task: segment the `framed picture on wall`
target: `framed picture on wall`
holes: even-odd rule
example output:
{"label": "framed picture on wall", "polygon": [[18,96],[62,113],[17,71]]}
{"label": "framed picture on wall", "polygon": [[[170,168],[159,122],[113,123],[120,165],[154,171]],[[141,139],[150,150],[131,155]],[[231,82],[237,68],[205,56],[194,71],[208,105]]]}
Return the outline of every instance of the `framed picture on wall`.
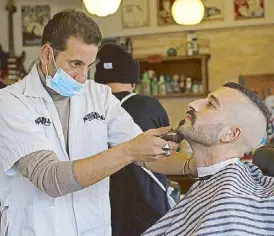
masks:
{"label": "framed picture on wall", "polygon": [[171,8],[175,0],[157,0],[157,22],[158,26],[172,25],[176,25],[177,24],[173,19],[171,12]]}
{"label": "framed picture on wall", "polygon": [[122,24],[123,29],[137,28],[150,26],[149,5],[149,0],[123,0],[121,3]]}
{"label": "framed picture on wall", "polygon": [[265,10],[264,9],[264,0],[234,0],[234,12],[235,18],[236,20],[241,19],[262,18],[263,18]]}
{"label": "framed picture on wall", "polygon": [[50,6],[48,5],[22,5],[21,7],[22,29],[22,34],[23,46],[40,46],[41,44],[41,40],[44,27],[46,25],[50,18]]}
{"label": "framed picture on wall", "polygon": [[205,6],[205,10],[204,21],[211,20],[224,20],[224,1],[222,0],[203,0],[204,6]]}

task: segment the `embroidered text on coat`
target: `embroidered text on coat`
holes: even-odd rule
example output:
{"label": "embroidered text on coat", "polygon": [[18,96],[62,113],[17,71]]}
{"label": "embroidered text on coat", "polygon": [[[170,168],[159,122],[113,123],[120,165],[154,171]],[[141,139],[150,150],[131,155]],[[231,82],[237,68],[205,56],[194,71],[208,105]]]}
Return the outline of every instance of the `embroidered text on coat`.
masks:
{"label": "embroidered text on coat", "polygon": [[51,124],[51,122],[49,118],[41,117],[40,117],[36,119],[35,122],[37,125],[41,124],[46,126],[50,126]]}
{"label": "embroidered text on coat", "polygon": [[88,114],[84,117],[83,118],[85,124],[86,121],[90,121],[95,119],[100,120],[105,120],[105,117],[104,116],[99,114],[100,113],[94,112],[92,112]]}

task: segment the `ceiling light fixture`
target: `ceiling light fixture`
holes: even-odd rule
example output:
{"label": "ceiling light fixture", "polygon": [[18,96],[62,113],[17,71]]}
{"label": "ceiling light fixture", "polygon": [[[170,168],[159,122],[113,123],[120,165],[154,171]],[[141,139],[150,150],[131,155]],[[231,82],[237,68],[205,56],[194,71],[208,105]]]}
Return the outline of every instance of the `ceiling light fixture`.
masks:
{"label": "ceiling light fixture", "polygon": [[121,1],[122,0],[83,0],[84,5],[87,11],[92,14],[96,15],[100,17],[104,17],[108,15],[113,14],[117,11],[120,5]]}
{"label": "ceiling light fixture", "polygon": [[204,16],[205,10],[203,2],[200,0],[177,0],[173,3],[172,8],[172,16],[175,22],[181,25],[192,25],[199,24],[202,20]]}

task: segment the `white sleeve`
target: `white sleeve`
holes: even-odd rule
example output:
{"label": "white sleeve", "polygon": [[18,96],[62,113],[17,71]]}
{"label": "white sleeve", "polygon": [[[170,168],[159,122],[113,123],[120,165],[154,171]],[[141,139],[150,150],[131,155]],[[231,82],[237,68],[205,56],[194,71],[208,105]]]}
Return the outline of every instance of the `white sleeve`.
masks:
{"label": "white sleeve", "polygon": [[35,121],[30,112],[24,104],[16,97],[7,92],[1,91],[0,96],[0,161],[2,165],[5,172],[6,172],[21,158],[31,153],[41,150],[51,150],[48,139],[46,137],[43,129],[34,123]]}
{"label": "white sleeve", "polygon": [[105,106],[106,114],[106,119],[108,123],[108,140],[109,146],[111,146],[112,147],[129,140],[133,138],[142,133],[142,131],[140,127],[134,122],[132,118],[125,109],[121,107],[120,101],[111,93],[110,89],[107,95]]}

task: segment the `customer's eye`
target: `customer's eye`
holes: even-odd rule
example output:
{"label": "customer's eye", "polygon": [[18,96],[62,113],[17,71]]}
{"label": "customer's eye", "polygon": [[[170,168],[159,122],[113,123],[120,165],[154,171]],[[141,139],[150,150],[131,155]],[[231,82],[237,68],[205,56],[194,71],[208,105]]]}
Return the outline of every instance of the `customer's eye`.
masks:
{"label": "customer's eye", "polygon": [[207,105],[207,107],[211,108],[215,108],[214,104],[212,102],[208,102]]}

